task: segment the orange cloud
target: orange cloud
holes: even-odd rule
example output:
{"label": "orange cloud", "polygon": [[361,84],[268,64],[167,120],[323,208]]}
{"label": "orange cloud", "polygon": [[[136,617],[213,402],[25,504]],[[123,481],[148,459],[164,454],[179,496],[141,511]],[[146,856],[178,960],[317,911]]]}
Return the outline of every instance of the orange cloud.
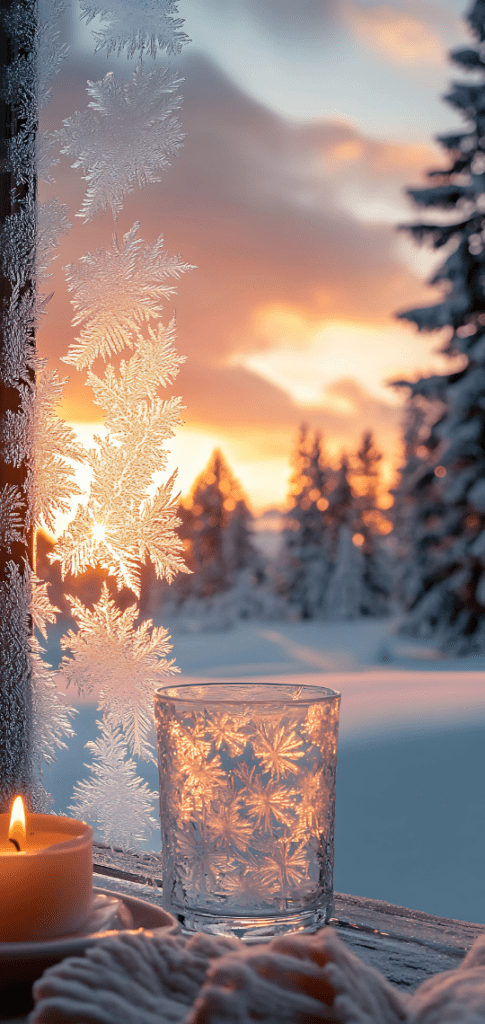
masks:
{"label": "orange cloud", "polygon": [[441,147],[431,141],[427,144],[380,140],[365,137],[350,123],[343,120],[337,120],[316,124],[311,122],[301,126],[298,133],[303,149],[317,156],[322,174],[339,184],[343,177],[375,180],[376,175],[384,181],[395,182],[401,186],[412,181],[425,181],[426,170],[441,160],[445,160]]}
{"label": "orange cloud", "polygon": [[347,3],[343,10],[346,20],[353,33],[371,49],[376,50],[392,62],[414,64],[440,64],[445,58],[445,49],[440,38],[424,20],[385,4],[363,9],[355,4]]}
{"label": "orange cloud", "polygon": [[[250,448],[280,459],[292,449],[294,433],[302,417],[326,432],[333,445],[354,445],[360,431],[369,425],[381,430],[387,447],[396,443],[399,412],[392,400],[380,403],[355,383],[355,412],[348,416],[339,411],[336,391],[333,406],[322,400],[304,408],[282,388],[236,362],[275,343],[261,321],[261,309],[287,310],[280,329],[290,330],[292,346],[305,350],[312,327],[333,320],[385,327],[393,324],[392,311],[424,302],[436,292],[426,288],[396,254],[395,233],[386,225],[361,221],[341,205],[340,186],[347,170],[397,195],[426,156],[427,148],[368,140],[345,122],[290,123],[277,116],[243,93],[205,58],[193,53],[181,62],[186,81],[183,120],[188,140],[161,183],[129,197],[117,228],[120,235],[137,220],[141,221],[140,235],[148,242],[164,232],[166,248],[199,268],[181,278],[177,300],[167,306],[167,320],[176,309],[179,351],[189,357],[175,386],[185,399],[187,429],[206,428],[228,438],[249,458]],[[113,227],[108,215],[84,227],[73,216],[82,202],[83,179],[61,157],[55,193],[70,206],[74,229],[62,242],[48,287],[55,293],[39,335],[41,351],[56,361],[72,339],[71,310],[61,266],[77,261],[84,252],[109,245]],[[86,104],[82,89],[86,76],[99,79],[107,70],[103,61],[93,57],[91,65],[71,66],[69,77],[59,77],[43,122],[47,128]],[[68,368],[70,382],[62,412],[72,420],[98,419],[100,411],[91,403],[81,375]],[[348,387],[338,400],[350,402]]]}
{"label": "orange cloud", "polygon": [[[326,123],[299,125],[285,122],[245,95],[206,59],[194,54],[182,63],[186,78],[184,120],[187,142],[160,184],[129,197],[118,228],[120,234],[140,218],[146,241],[164,231],[168,251],[178,252],[199,268],[181,279],[177,309],[180,349],[193,358],[219,362],[236,352],[252,350],[263,342],[254,330],[254,310],[266,305],[287,303],[307,318],[348,318],[351,310],[353,320],[390,322],[393,310],[422,299],[424,288],[394,254],[394,233],[385,226],[360,223],[340,205],[337,188],[321,168],[316,182],[313,155],[339,144],[352,144],[355,156],[360,148],[359,173],[374,175],[378,167],[382,175],[399,176],[401,186],[422,152],[418,148],[370,142],[344,124]],[[56,311],[41,339],[50,355],[65,349],[72,332],[69,324],[71,309],[60,269],[63,263],[75,261],[86,250],[109,244],[113,227],[108,216],[85,227],[76,222],[69,238],[63,240],[52,283],[56,293],[50,307]],[[49,116],[58,120],[85,102],[80,88],[86,73],[85,66],[57,85]],[[81,202],[83,183],[63,159],[59,167],[57,191],[75,213]],[[307,206],[300,202],[299,187],[311,195]],[[95,65],[92,78],[105,69]]]}

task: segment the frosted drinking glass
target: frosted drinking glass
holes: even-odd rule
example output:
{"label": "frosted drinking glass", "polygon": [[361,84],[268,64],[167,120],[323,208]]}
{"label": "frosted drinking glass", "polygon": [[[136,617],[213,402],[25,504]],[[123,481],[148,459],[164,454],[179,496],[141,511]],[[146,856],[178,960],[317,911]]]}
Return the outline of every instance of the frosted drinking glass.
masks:
{"label": "frosted drinking glass", "polygon": [[245,938],[272,935],[291,930],[311,931],[325,923],[331,915],[333,904],[334,823],[338,725],[340,694],[326,687],[273,683],[265,681],[224,680],[159,688],[154,696],[160,778],[160,802],[164,907],[177,917],[186,930],[235,935]]}

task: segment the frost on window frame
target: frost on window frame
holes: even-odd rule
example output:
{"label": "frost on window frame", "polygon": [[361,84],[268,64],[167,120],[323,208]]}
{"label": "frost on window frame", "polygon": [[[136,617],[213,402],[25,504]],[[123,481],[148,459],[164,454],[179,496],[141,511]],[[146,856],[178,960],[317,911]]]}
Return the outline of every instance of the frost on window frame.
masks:
{"label": "frost on window frame", "polygon": [[[44,311],[43,296],[36,297],[35,309],[21,299],[25,281],[45,279],[61,233],[70,230],[69,211],[56,200],[19,208],[2,227],[2,266],[11,281],[13,304],[2,358],[4,379],[13,381],[19,392],[19,407],[3,418],[1,441],[13,466],[29,455],[31,462],[28,509],[15,486],[0,489],[0,523],[6,543],[14,543],[26,527],[53,529],[57,513],[66,511],[79,492],[72,465],[81,461],[92,470],[92,484],[52,554],[64,574],[98,566],[106,568],[115,587],[127,586],[140,596],[140,563],[150,557],[158,576],[169,579],[184,570],[183,546],[177,534],[175,474],[154,489],[154,475],[167,468],[166,444],[181,421],[181,399],[162,394],[173,383],[183,359],[175,351],[175,322],[167,307],[179,276],[190,268],[179,256],[166,254],[162,236],[150,245],[138,236],[138,223],[119,241],[116,222],[126,195],[158,179],[183,142],[177,111],[181,107],[180,77],[166,68],[145,66],[162,51],[174,56],[187,40],[174,0],[111,0],[109,6],[81,1],[81,15],[89,23],[95,18],[95,49],[138,59],[131,81],[118,83],[112,70],[99,82],[88,82],[86,110],[73,113],[54,134],[40,133],[25,94],[35,95],[37,109],[48,102],[52,79],[68,53],[56,27],[67,5],[61,0],[39,0],[38,17],[29,22],[26,2],[13,5],[6,16],[14,33],[32,35],[31,54],[14,62],[4,78],[4,94],[17,96],[24,127],[8,148],[6,159],[20,181],[30,158],[30,172],[53,182],[59,152],[70,156],[87,184],[80,215],[87,221],[111,211],[114,231],[112,249],[88,252],[65,270],[79,336],[64,358],[82,371],[105,418],[106,435],[84,451],[70,427],[55,415],[65,383],[36,356],[26,370],[20,342]],[[77,629],[63,636],[63,671],[81,693],[100,681],[101,736],[89,745],[94,758],[91,778],[76,787],[75,808],[80,815],[98,821],[105,800],[103,840],[132,844],[145,838],[155,823],[150,811],[156,796],[135,774],[131,757],[154,758],[149,742],[154,688],[164,675],[177,672],[167,631],[148,620],[138,624],[136,604],[122,613],[105,586],[100,601],[90,610],[77,600],[71,602]],[[56,617],[45,586],[30,569],[22,579],[12,562],[10,592],[33,619],[37,632],[30,644],[37,781],[41,790],[41,765],[55,760],[55,751],[72,733],[73,710],[60,702],[54,675],[45,661],[46,628]],[[120,798],[115,816],[110,796],[115,778]],[[126,349],[130,358],[110,362]],[[94,362],[107,361],[103,374]]]}

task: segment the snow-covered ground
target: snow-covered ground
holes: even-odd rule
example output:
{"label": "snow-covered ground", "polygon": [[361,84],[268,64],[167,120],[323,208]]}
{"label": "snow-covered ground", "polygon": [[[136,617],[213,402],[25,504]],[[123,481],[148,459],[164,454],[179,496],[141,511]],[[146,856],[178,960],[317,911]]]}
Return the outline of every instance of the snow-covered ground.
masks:
{"label": "snow-covered ground", "polygon": [[[174,633],[174,653],[184,678],[279,676],[307,680],[309,675],[342,692],[338,768],[335,870],[335,890],[389,901],[440,915],[485,923],[485,656],[454,659],[441,656],[431,643],[397,637],[395,620],[362,619],[348,623],[249,623],[222,632],[189,631]],[[74,783],[83,777],[83,762],[90,759],[82,745],[94,735],[95,708],[68,697],[80,709],[76,719],[77,735],[52,770],[46,770],[46,784],[55,797],[57,811],[66,812]],[[153,789],[157,787],[156,767],[144,765],[142,773]],[[56,633],[52,634],[50,655],[56,663]]]}

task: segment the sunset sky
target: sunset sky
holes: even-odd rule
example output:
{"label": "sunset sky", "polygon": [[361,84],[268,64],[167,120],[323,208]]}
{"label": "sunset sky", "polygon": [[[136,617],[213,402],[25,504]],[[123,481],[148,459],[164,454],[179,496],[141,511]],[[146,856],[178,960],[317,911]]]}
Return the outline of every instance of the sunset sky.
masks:
{"label": "sunset sky", "polygon": [[[424,284],[437,262],[434,254],[418,248],[394,225],[418,216],[402,189],[423,183],[425,170],[446,165],[446,155],[432,137],[464,126],[456,113],[440,98],[461,72],[446,59],[447,49],[472,43],[463,16],[462,0],[372,2],[361,0],[180,0],[179,9],[192,42],[175,63],[185,77],[182,119],[187,142],[161,182],[129,197],[120,219],[119,234],[141,221],[140,235],[149,242],[163,232],[167,249],[198,268],[182,278],[175,302],[167,305],[166,320],[176,309],[179,351],[188,356],[176,385],[186,404],[185,423],[172,447],[172,464],[179,466],[179,487],[185,493],[216,445],[221,448],[256,511],[286,501],[290,456],[301,421],[323,431],[330,456],[356,449],[362,429],[372,429],[386,458],[388,477],[397,457],[403,397],[385,385],[387,380],[445,369],[439,335],[419,336],[412,325],[395,321],[393,313],[434,300],[440,293]],[[43,189],[69,205],[74,227],[63,239],[48,290],[55,292],[40,334],[40,349],[55,361],[72,340],[71,309],[61,268],[87,251],[109,244],[113,228],[110,214],[85,226],[75,216],[83,196],[82,179],[64,157],[56,171],[56,186]],[[47,128],[86,106],[85,80],[101,78],[109,70],[127,72],[127,62],[93,56],[89,29],[79,30],[43,118]],[[69,368],[70,382],[62,412],[72,423],[83,423],[86,438],[99,416],[81,377]]]}

